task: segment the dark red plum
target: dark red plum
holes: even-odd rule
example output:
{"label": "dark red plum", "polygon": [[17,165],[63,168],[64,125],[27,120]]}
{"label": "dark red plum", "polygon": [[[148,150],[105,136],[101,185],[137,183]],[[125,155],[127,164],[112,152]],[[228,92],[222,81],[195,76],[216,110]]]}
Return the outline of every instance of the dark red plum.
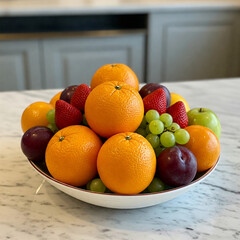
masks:
{"label": "dark red plum", "polygon": [[21,147],[23,152],[28,159],[34,161],[39,161],[44,160],[45,156],[45,151],[48,143],[54,134],[53,133],[49,128],[41,126],[35,126],[37,127],[33,127],[26,131],[22,137],[21,142]]}
{"label": "dark red plum", "polygon": [[170,105],[171,101],[171,95],[168,89],[164,86],[160,84],[156,83],[149,83],[145,85],[140,89],[139,93],[141,96],[143,98],[151,93],[156,90],[160,88],[162,88],[165,92],[167,100],[167,109]]}
{"label": "dark red plum", "polygon": [[161,180],[166,184],[172,187],[176,187],[189,184],[194,178],[197,172],[197,162],[195,157],[193,153],[188,149],[182,146],[173,146],[175,147],[167,148],[159,155],[158,160],[158,173]]}
{"label": "dark red plum", "polygon": [[74,85],[70,86],[64,89],[60,96],[60,99],[65,101],[69,103],[70,104],[72,96],[76,89],[77,89],[78,85]]}

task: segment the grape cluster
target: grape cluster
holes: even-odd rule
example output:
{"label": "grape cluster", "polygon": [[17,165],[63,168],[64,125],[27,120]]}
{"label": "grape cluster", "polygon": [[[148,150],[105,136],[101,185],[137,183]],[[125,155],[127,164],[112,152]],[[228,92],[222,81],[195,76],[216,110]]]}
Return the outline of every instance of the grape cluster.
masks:
{"label": "grape cluster", "polygon": [[160,115],[159,114],[156,110],[149,110],[145,115],[139,127],[136,131],[139,135],[140,134],[146,138],[150,143],[154,149],[157,156],[158,157],[159,155],[165,148],[172,147],[177,143],[182,145],[187,143],[188,142],[190,137],[188,132],[185,130],[180,128],[180,127],[177,123],[173,122],[173,119],[171,115],[167,113],[164,113]]}

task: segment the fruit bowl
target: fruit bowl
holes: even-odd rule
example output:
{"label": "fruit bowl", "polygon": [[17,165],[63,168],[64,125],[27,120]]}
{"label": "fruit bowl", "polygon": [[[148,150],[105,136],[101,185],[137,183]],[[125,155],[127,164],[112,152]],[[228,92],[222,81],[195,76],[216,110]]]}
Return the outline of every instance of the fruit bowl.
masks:
{"label": "fruit bowl", "polygon": [[[22,114],[21,123],[24,134],[21,140],[21,147],[23,152],[37,172],[54,187],[75,198],[94,205],[111,208],[124,209],[130,209],[151,206],[170,200],[185,192],[206,178],[216,167],[220,154],[220,141],[221,125],[215,113],[206,108],[200,108],[190,109],[188,104],[184,98],[178,94],[170,92],[165,86],[155,83],[148,83],[139,90],[139,82],[134,72],[127,65],[114,63],[102,66],[94,75],[91,81],[91,87],[85,84],[69,86],[54,96],[49,103],[43,102],[36,102],[29,105]],[[74,186],[85,186],[80,188]]]}
{"label": "fruit bowl", "polygon": [[69,185],[59,181],[53,178],[49,173],[44,162],[35,162],[28,160],[37,173],[53,186],[63,192],[75,198],[84,202],[98,206],[109,208],[118,209],[134,209],[152,206],[162,203],[175,198],[180,195],[189,190],[201,182],[209,176],[213,172],[219,162],[219,158],[216,163],[213,167],[206,171],[197,174],[194,180],[190,184],[156,193],[145,193],[134,195],[122,195],[110,193],[101,193],[93,192],[80,188]]}

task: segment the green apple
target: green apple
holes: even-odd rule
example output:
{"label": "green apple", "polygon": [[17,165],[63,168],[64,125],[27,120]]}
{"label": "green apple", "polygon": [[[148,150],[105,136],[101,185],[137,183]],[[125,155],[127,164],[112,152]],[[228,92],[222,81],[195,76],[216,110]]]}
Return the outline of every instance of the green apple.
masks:
{"label": "green apple", "polygon": [[194,108],[187,112],[188,118],[188,125],[200,125],[208,128],[213,131],[218,138],[220,138],[221,132],[221,125],[219,120],[215,113],[209,109],[205,108]]}

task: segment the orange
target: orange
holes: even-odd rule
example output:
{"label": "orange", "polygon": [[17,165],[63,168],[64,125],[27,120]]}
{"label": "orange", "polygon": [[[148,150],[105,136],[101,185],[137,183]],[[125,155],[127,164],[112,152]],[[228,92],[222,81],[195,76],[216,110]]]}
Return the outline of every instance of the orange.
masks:
{"label": "orange", "polygon": [[216,164],[217,161],[220,155],[220,144],[218,139],[214,133],[209,129],[205,127],[198,125],[192,125],[185,128],[185,130],[187,130],[190,135],[190,139],[188,143],[184,145],[187,148],[191,151],[192,151],[195,156],[197,160],[197,171],[199,172],[207,170]]}
{"label": "orange", "polygon": [[129,85],[123,82],[106,82],[101,84],[92,90],[87,99],[85,105],[85,113],[86,119],[90,127],[99,135],[107,138],[115,134],[129,131],[134,132],[139,126],[143,118],[144,114],[144,108],[142,99],[139,93],[133,88]]}
{"label": "orange", "polygon": [[54,107],[55,108],[56,101],[59,100],[61,95],[62,91],[59,92],[55,95],[54,95],[50,101],[50,105],[51,103]]}
{"label": "orange", "polygon": [[190,108],[187,102],[181,95],[174,93],[170,93],[171,95],[171,101],[170,106],[179,101],[182,101],[184,103],[186,110],[187,113],[190,109]]}
{"label": "orange", "polygon": [[156,156],[154,151],[152,147],[148,141],[142,136],[136,133],[128,132],[117,134],[108,139],[103,145],[99,152],[97,160],[97,167],[99,175],[101,179],[107,188],[116,193],[123,194],[137,194],[141,192],[146,189],[153,179],[156,171]]}
{"label": "orange", "polygon": [[118,63],[113,63],[115,64],[111,64],[105,65],[99,68],[95,73],[91,81],[91,88],[93,89],[100,84],[107,81],[122,81],[128,84],[134,88],[138,91],[139,89],[139,83],[138,79],[136,75],[131,68],[130,69],[127,65]]}
{"label": "orange", "polygon": [[24,132],[31,128],[31,127],[38,126],[47,126],[49,123],[46,117],[47,112],[52,109],[54,108],[51,104],[44,102],[35,102],[28,106],[24,111],[21,118],[21,124],[23,132]]}
{"label": "orange", "polygon": [[47,167],[51,175],[56,179],[62,182],[75,186],[82,186],[86,184],[96,176],[97,172],[97,156],[102,144],[100,139],[92,130],[87,127],[79,125],[73,125],[62,129],[55,134],[49,142],[45,154],[45,158]]}

